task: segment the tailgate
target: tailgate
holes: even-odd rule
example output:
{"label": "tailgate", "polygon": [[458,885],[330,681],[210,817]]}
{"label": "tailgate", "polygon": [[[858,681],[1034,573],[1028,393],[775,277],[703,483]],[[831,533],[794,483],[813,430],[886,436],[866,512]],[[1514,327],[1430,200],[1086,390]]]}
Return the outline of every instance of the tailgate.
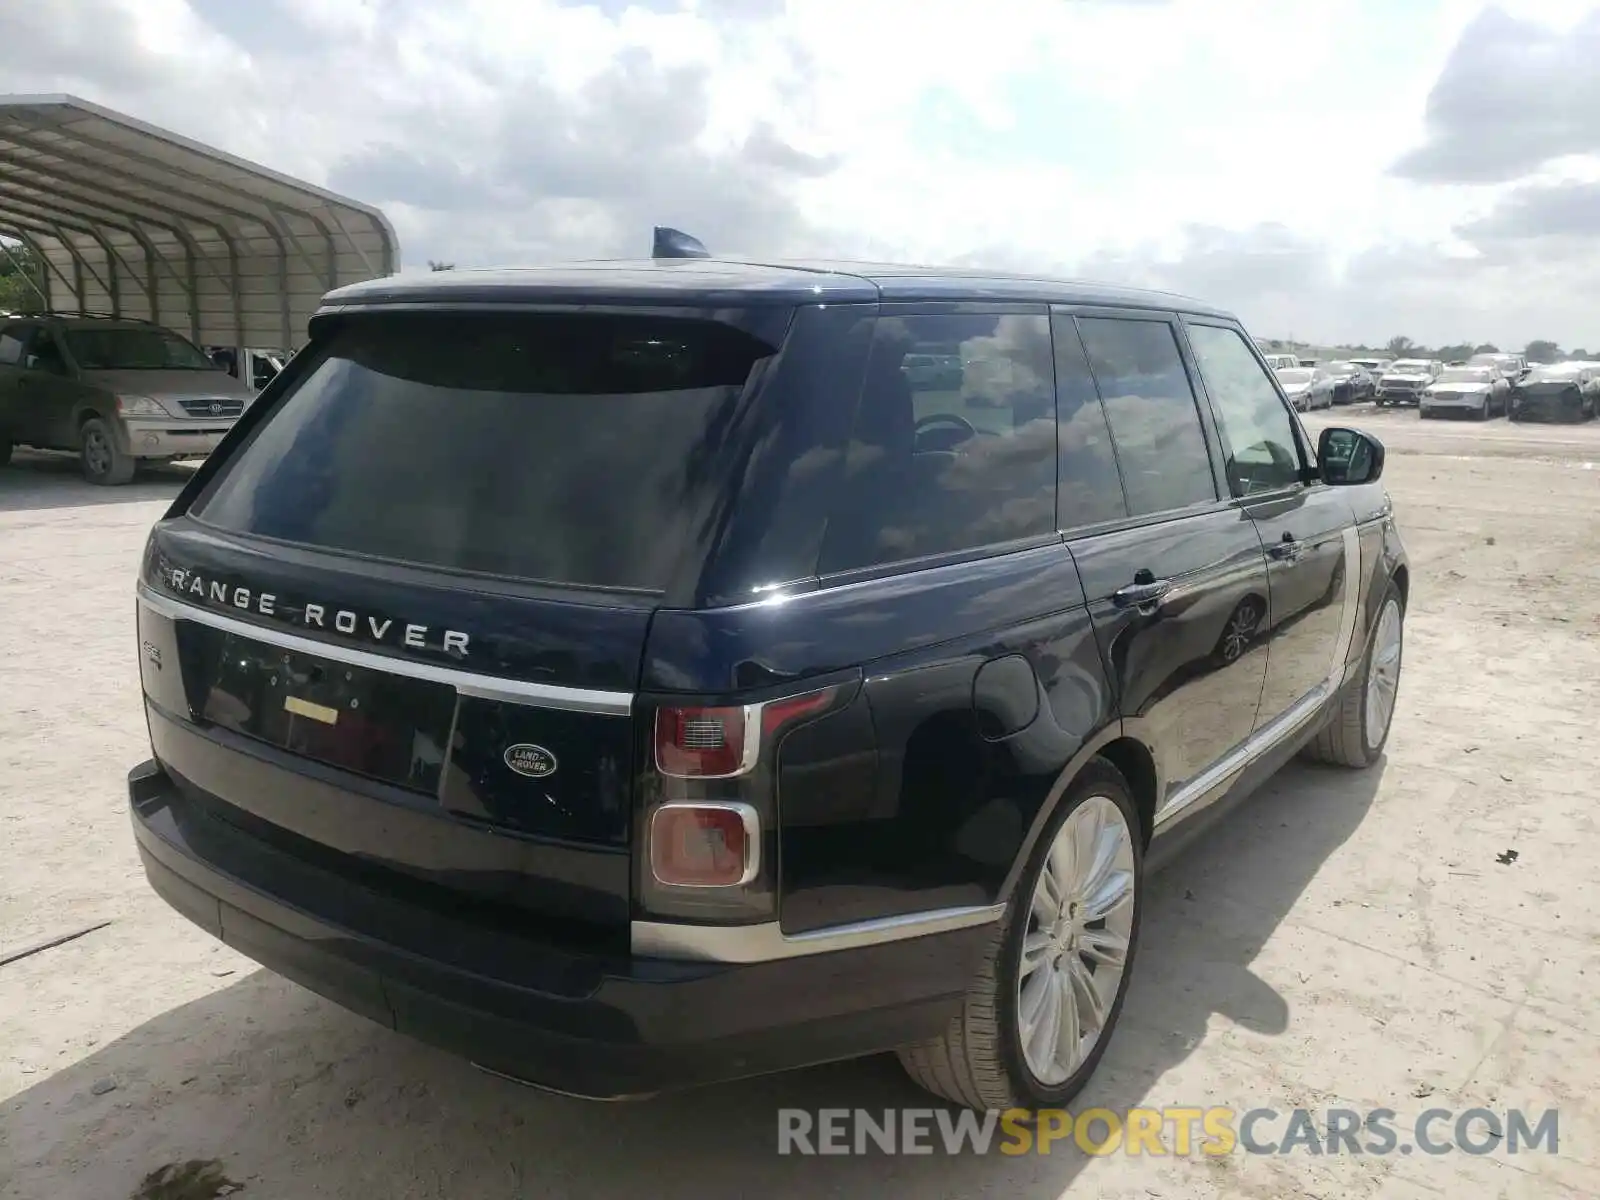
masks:
{"label": "tailgate", "polygon": [[141,669],[157,756],[168,770],[223,815],[310,857],[339,855],[459,894],[547,911],[621,926],[627,921],[633,689],[651,613],[650,607],[563,603],[515,593],[462,593],[457,582],[427,586],[383,572],[353,575],[344,562],[335,570],[313,553],[275,549],[271,559],[182,519],[162,524],[152,536],[139,596]]}

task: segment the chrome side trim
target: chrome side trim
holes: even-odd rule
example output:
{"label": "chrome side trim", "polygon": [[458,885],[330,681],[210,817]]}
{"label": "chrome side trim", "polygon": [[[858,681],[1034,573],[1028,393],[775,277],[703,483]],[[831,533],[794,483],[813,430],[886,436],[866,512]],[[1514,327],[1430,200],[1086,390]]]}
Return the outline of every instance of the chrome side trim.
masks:
{"label": "chrome side trim", "polygon": [[187,620],[264,643],[350,665],[452,686],[460,696],[624,717],[632,713],[632,693],[591,690],[501,678],[384,655],[344,645],[320,641],[252,623],[179,602],[139,584],[137,601],[154,612],[174,620]]}
{"label": "chrome side trim", "polygon": [[1335,682],[1330,679],[1318,685],[1273,721],[1257,730],[1241,744],[1173,794],[1156,814],[1153,825],[1157,828],[1235,775],[1293,733],[1316,713],[1335,691]]}
{"label": "chrome side trim", "polygon": [[1347,527],[1343,530],[1344,568],[1344,585],[1341,598],[1342,607],[1339,637],[1330,668],[1329,682],[1335,686],[1343,681],[1361,603],[1362,564],[1359,535],[1356,527]]}
{"label": "chrome side trim", "polygon": [[1005,914],[1005,904],[944,909],[842,925],[786,936],[777,922],[739,926],[716,926],[640,921],[631,924],[631,951],[636,956],[727,963],[757,963],[866,947],[995,923]]}

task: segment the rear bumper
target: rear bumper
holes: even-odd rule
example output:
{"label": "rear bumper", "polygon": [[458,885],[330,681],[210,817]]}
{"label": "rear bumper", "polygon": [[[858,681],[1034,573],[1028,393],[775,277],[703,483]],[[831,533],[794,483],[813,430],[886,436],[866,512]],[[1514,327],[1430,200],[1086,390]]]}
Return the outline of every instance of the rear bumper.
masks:
{"label": "rear bumper", "polygon": [[189,423],[174,419],[152,419],[124,420],[123,432],[128,452],[136,458],[202,457],[210,454],[227,433],[234,419],[228,418],[221,421],[196,421]]}
{"label": "rear bumper", "polygon": [[537,1086],[589,1098],[617,1099],[874,1053],[937,1035],[958,1007],[992,927],[985,926],[797,959],[749,964],[686,962],[610,953],[582,954],[399,900],[271,847],[192,803],[155,761],[129,772],[130,807],[138,850],[151,886],[185,917],[257,962],[381,1024]]}

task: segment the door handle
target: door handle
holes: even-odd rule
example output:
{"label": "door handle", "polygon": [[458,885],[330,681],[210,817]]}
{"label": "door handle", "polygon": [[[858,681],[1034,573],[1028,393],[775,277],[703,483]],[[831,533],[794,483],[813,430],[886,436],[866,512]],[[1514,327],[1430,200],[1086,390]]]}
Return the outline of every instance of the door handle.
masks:
{"label": "door handle", "polygon": [[1163,579],[1136,582],[1125,586],[1114,593],[1112,597],[1114,604],[1120,608],[1133,608],[1143,612],[1153,612],[1172,589],[1172,581]]}
{"label": "door handle", "polygon": [[1303,543],[1296,539],[1291,532],[1285,531],[1280,542],[1268,548],[1268,556],[1276,560],[1292,562],[1299,559],[1303,555],[1305,548]]}

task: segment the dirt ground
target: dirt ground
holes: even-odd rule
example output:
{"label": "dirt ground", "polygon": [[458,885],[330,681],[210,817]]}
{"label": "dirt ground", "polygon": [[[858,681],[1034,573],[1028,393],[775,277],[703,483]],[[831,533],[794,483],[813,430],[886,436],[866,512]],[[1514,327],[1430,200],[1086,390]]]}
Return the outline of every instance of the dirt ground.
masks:
{"label": "dirt ground", "polygon": [[[214,1197],[238,1183],[251,1198],[596,1196],[707,1197],[1087,1197],[1556,1198],[1600,1195],[1600,1023],[1600,844],[1594,762],[1600,743],[1600,426],[1561,428],[1418,421],[1415,413],[1360,410],[1307,419],[1364,425],[1388,442],[1388,478],[1415,566],[1399,711],[1385,762],[1363,775],[1293,765],[1153,883],[1130,1000],[1113,1047],[1078,1108],[1156,1105],[1394,1109],[1403,1121],[1426,1108],[1559,1108],[1559,1153],[1426,1155],[1087,1156],[1063,1142],[1048,1155],[778,1157],[776,1109],[925,1105],[888,1058],[843,1064],[628,1105],[596,1105],[529,1092],[377,1027],[253,966],[171,912],[144,884],[124,814],[124,771],[147,754],[135,672],[132,583],[144,532],[179,484],[176,471],[114,492],[81,485],[68,463],[32,458],[0,475],[0,958],[103,921],[99,930],[0,967],[0,1196],[40,1200]],[[163,1191],[141,1180],[193,1161],[187,1184]]]}

